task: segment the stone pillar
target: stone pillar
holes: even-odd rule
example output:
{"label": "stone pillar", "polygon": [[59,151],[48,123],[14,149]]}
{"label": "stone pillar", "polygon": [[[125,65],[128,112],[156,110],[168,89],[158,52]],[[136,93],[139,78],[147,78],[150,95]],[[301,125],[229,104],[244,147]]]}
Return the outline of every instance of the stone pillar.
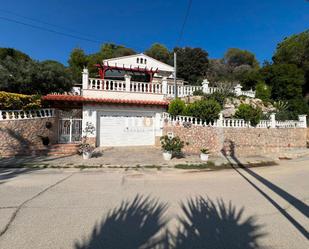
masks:
{"label": "stone pillar", "polygon": [[307,115],[298,115],[298,118],[301,123],[302,121],[302,126],[300,127],[305,128],[307,128]]}
{"label": "stone pillar", "polygon": [[202,83],[203,91],[203,93],[208,94],[209,92],[209,81],[206,79],[204,79]]}
{"label": "stone pillar", "polygon": [[234,93],[237,95],[235,96],[240,96],[242,93],[242,86],[239,84],[237,84],[234,88]]}
{"label": "stone pillar", "polygon": [[89,77],[89,73],[87,68],[84,68],[82,72],[82,89],[88,89]]}
{"label": "stone pillar", "polygon": [[275,113],[271,113],[270,118],[270,127],[272,128],[276,128],[276,121],[275,116],[276,114]]}
{"label": "stone pillar", "polygon": [[125,81],[126,92],[130,92],[131,79],[131,75],[126,74],[124,75]]}
{"label": "stone pillar", "polygon": [[219,114],[218,125],[218,127],[223,127],[223,114],[221,111]]}
{"label": "stone pillar", "polygon": [[168,91],[167,82],[167,77],[164,76],[162,79],[162,93],[165,95],[167,95]]}

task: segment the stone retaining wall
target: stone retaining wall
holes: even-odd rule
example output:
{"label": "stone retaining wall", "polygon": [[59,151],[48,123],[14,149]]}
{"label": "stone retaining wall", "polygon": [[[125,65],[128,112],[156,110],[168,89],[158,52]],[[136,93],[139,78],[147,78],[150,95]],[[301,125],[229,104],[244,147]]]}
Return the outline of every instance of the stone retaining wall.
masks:
{"label": "stone retaining wall", "polygon": [[185,146],[184,151],[191,154],[200,153],[201,148],[208,147],[212,154],[218,155],[222,152],[228,154],[233,154],[241,156],[268,155],[279,152],[288,150],[292,148],[306,148],[307,133],[307,129],[297,128],[284,128],[280,129],[276,128],[265,129],[257,128],[219,128],[209,127],[193,126],[189,128],[186,128],[182,126],[176,126],[166,125],[163,130],[163,133],[173,132],[173,136],[179,136],[181,139],[189,144]]}
{"label": "stone retaining wall", "polygon": [[[41,118],[22,120],[18,120],[0,121],[0,156],[5,157],[19,155],[30,155],[37,154],[41,151],[45,151],[48,146],[44,146],[41,137],[48,137],[51,145],[57,142],[58,123],[58,119],[55,117],[51,117],[49,118]],[[52,123],[50,128],[46,128],[46,123],[48,122]]]}

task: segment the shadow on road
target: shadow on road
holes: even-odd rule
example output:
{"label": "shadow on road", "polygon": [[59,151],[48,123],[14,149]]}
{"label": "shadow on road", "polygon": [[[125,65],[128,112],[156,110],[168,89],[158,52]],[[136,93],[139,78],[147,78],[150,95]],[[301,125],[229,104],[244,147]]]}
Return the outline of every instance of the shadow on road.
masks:
{"label": "shadow on road", "polygon": [[174,249],[200,248],[207,249],[225,248],[242,249],[248,249],[261,248],[258,244],[257,240],[264,235],[261,231],[261,226],[257,225],[254,217],[249,217],[245,219],[242,217],[244,209],[237,210],[230,202],[227,206],[221,199],[216,202],[200,197],[188,200],[187,204],[183,203],[181,205],[184,216],[178,218],[179,224],[178,228],[174,234],[166,228],[167,221],[163,216],[167,206],[148,197],[143,197],[138,195],[131,201],[124,202],[117,208],[110,212],[100,225],[95,226],[91,234],[89,239],[85,239],[80,243],[76,243],[75,249],[110,249],[115,248],[120,249],[124,248],[128,249],[147,248]]}
{"label": "shadow on road", "polygon": [[1,184],[10,179],[22,174],[26,174],[36,170],[39,170],[37,169],[31,169],[23,168],[19,169],[13,168],[0,168],[0,184]]}
{"label": "shadow on road", "polygon": [[228,141],[230,144],[230,155],[223,153],[227,159],[231,162],[232,168],[240,175],[253,187],[266,199],[286,218],[287,218],[294,227],[309,240],[309,235],[307,230],[298,222],[275,201],[247,177],[238,169],[234,167],[229,157],[229,156],[237,163],[239,167],[251,176],[278,195],[286,201],[305,216],[308,218],[309,216],[309,209],[308,205],[292,195],[276,185],[243,165],[237,157],[235,151],[235,145],[233,141]]}

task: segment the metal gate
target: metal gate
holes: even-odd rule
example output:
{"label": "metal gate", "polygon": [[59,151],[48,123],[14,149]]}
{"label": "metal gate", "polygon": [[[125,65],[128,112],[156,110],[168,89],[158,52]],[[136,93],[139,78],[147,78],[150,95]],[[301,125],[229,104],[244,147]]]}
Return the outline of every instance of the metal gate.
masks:
{"label": "metal gate", "polygon": [[82,138],[82,119],[63,118],[59,120],[59,143],[76,143],[81,142]]}

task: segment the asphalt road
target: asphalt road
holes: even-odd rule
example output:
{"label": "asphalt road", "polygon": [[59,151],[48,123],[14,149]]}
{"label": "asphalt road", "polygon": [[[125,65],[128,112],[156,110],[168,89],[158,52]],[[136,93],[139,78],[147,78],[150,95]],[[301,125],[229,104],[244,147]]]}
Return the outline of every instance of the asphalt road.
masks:
{"label": "asphalt road", "polygon": [[214,172],[192,172],[177,170],[117,170],[113,169],[93,170],[54,169],[34,170],[0,169],[0,249],[73,248],[229,248],[287,248],[308,249],[309,209],[309,160],[286,161],[281,166],[263,167],[249,170],[233,169]]}

